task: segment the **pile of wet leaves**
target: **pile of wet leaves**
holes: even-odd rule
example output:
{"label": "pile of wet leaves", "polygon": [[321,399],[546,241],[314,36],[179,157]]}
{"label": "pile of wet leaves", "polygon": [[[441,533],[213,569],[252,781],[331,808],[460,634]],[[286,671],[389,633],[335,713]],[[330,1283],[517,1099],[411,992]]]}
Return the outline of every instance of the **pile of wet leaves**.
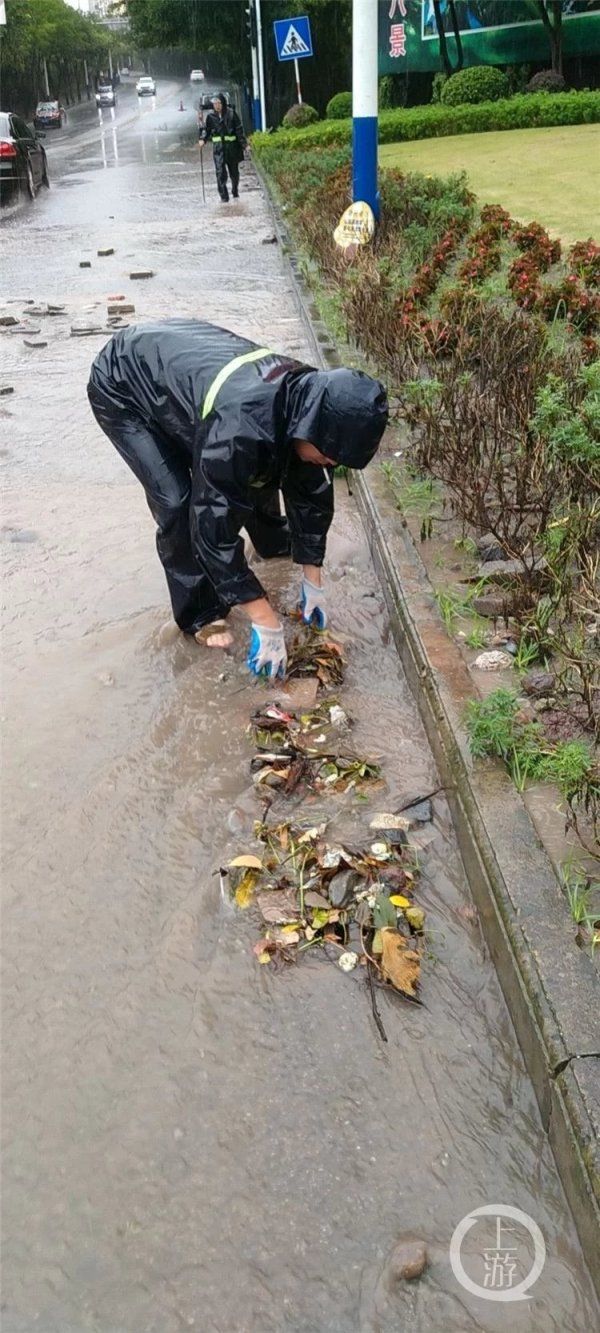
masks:
{"label": "pile of wet leaves", "polygon": [[409,821],[398,819],[395,828],[380,834],[370,846],[330,845],[325,838],[326,824],[308,828],[295,827],[289,820],[273,826],[259,822],[254,829],[262,850],[260,855],[245,853],[234,858],[222,875],[227,877],[230,896],[240,910],[254,910],[262,932],[253,949],[260,963],[293,962],[309,951],[321,950],[346,973],[365,968],[370,982],[392,989],[414,1003],[418,1001],[424,911],[413,901],[418,868],[403,825]]}
{"label": "pile of wet leaves", "polygon": [[[327,822],[303,826],[298,809],[282,820],[272,813],[273,800],[283,802],[294,794],[314,801],[316,796],[353,793],[363,799],[385,785],[377,756],[360,755],[348,744],[352,721],[334,693],[343,681],[345,665],[341,647],[325,634],[300,628],[289,650],[287,679],[282,694],[256,708],[247,731],[255,749],[251,763],[254,787],[264,803],[262,820],[255,824],[258,851],[240,853],[220,872],[222,893],[256,919],[255,957],[262,966],[298,963],[305,955],[325,957],[345,972],[368,982],[373,1016],[383,1041],[387,1039],[377,1004],[377,989],[386,989],[414,1004],[421,1004],[419,988],[426,914],[413,897],[419,873],[418,856],[433,837],[431,794],[411,800],[400,811],[375,813],[359,844],[327,840]],[[302,683],[295,691],[304,695],[304,703],[292,702],[289,681]]]}
{"label": "pile of wet leaves", "polygon": [[342,683],[344,672],[344,661],[341,647],[323,631],[303,629],[295,635],[288,649],[288,656],[286,677],[288,681],[315,677],[321,687],[335,687]]}
{"label": "pile of wet leaves", "polygon": [[274,702],[268,703],[254,712],[249,730],[256,750],[251,765],[254,785],[259,792],[267,788],[280,790],[283,795],[291,795],[299,789],[313,792],[338,792],[361,791],[366,787],[373,791],[382,786],[381,771],[376,757],[358,755],[350,749],[341,734],[351,727],[350,719],[335,699],[329,699],[308,710],[284,709]]}

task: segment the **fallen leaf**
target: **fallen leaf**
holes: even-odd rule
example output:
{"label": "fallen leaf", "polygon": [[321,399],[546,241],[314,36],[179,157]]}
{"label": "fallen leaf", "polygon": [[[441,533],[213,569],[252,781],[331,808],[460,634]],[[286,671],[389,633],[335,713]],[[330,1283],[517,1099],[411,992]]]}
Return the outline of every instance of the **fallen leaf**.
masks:
{"label": "fallen leaf", "polygon": [[243,910],[247,908],[253,900],[256,882],[256,875],[250,871],[247,871],[240,880],[234,895],[236,905]]}
{"label": "fallen leaf", "polygon": [[389,900],[395,907],[402,908],[410,908],[410,900],[399,894],[394,894],[390,896]]}
{"label": "fallen leaf", "polygon": [[407,941],[397,930],[388,927],[382,930],[382,971],[385,979],[389,981],[399,991],[412,997],[416,995],[420,969],[420,958],[418,953],[412,949]]}
{"label": "fallen leaf", "polygon": [[306,906],[317,908],[323,908],[328,910],[330,905],[328,899],[323,895],[316,891],[310,890],[304,894],[304,901]]}
{"label": "fallen leaf", "polygon": [[396,912],[387,894],[381,891],[377,894],[373,910],[373,923],[376,930],[386,927],[395,927],[396,923]]}
{"label": "fallen leaf", "polygon": [[257,903],[264,921],[273,924],[283,924],[297,921],[298,909],[295,893],[278,890],[260,892],[257,897]]}
{"label": "fallen leaf", "polygon": [[418,932],[424,931],[425,914],[422,908],[412,906],[407,909],[405,913],[405,918],[413,929]]}
{"label": "fallen leaf", "polygon": [[379,955],[383,953],[382,930],[380,929],[375,931],[371,946],[371,952],[375,955]]}
{"label": "fallen leaf", "polygon": [[241,855],[232,860],[229,864],[232,867],[239,867],[259,870],[263,869],[262,861],[254,855],[247,854],[249,855]]}
{"label": "fallen leaf", "polygon": [[330,919],[330,914],[329,910],[318,909],[313,912],[312,921],[312,925],[314,929],[318,930],[327,925]]}
{"label": "fallen leaf", "polygon": [[269,938],[276,943],[287,947],[299,943],[300,939],[300,932],[292,926],[287,925],[285,926],[274,926],[269,933]]}

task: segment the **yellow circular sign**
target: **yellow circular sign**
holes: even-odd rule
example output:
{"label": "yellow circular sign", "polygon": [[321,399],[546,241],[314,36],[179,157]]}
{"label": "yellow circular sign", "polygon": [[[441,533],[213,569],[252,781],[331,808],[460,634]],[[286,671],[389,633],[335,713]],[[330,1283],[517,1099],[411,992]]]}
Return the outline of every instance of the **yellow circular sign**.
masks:
{"label": "yellow circular sign", "polygon": [[366,202],[356,201],[345,210],[334,233],[334,240],[341,249],[345,250],[352,246],[360,246],[368,244],[373,238],[375,230],[375,219],[372,209]]}

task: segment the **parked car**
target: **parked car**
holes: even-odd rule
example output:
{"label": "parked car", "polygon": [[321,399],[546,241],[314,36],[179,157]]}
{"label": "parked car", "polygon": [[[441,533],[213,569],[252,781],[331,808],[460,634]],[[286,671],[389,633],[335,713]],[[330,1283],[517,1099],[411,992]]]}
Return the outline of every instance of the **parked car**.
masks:
{"label": "parked car", "polygon": [[3,202],[23,189],[34,199],[40,184],[49,185],[46,154],[39,135],[18,116],[9,112],[0,112],[0,197]]}
{"label": "parked car", "polygon": [[110,84],[102,84],[98,86],[95,97],[97,106],[100,107],[104,106],[113,107],[117,104],[114,89]]}
{"label": "parked car", "polygon": [[205,77],[204,71],[201,69],[193,69],[190,74],[190,82],[199,82],[204,81]]}
{"label": "parked car", "polygon": [[66,115],[58,100],[51,100],[38,103],[34,116],[33,124],[36,129],[53,128],[61,128]]}
{"label": "parked car", "polygon": [[156,93],[156,85],[154,79],[150,76],[141,76],[137,82],[136,89],[138,97],[146,95],[154,96]]}

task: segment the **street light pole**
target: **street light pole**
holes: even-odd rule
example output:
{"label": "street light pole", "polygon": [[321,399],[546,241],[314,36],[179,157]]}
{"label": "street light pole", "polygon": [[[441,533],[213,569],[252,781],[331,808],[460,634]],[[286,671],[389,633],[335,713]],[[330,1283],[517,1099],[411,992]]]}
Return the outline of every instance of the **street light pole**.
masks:
{"label": "street light pole", "polygon": [[368,203],[377,219],[379,215],[379,201],[377,173],[378,103],[378,0],[353,0],[353,200]]}
{"label": "street light pole", "polygon": [[257,31],[257,46],[258,66],[259,88],[260,96],[261,118],[260,129],[265,131],[267,127],[265,87],[263,39],[262,28],[261,0],[255,0]]}

